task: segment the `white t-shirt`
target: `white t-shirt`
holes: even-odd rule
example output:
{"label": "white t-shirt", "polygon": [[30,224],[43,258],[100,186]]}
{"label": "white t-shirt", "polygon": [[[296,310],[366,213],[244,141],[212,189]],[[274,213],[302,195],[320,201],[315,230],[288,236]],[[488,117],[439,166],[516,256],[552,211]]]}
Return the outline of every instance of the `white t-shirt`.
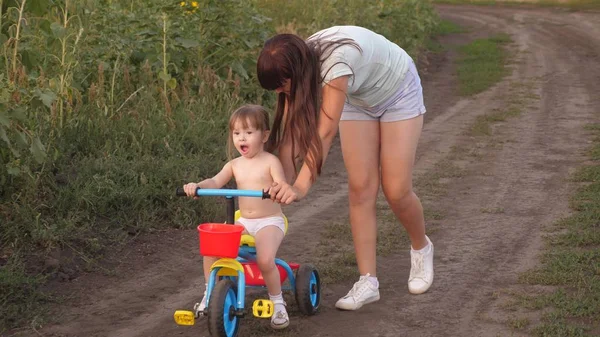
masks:
{"label": "white t-shirt", "polygon": [[321,35],[320,40],[336,40],[342,38],[351,38],[361,47],[362,53],[351,45],[345,45],[336,49],[323,63],[321,67],[321,76],[325,76],[323,85],[334,79],[346,75],[351,75],[348,85],[348,99],[350,104],[366,108],[375,106],[383,102],[390,97],[398,90],[412,59],[404,50],[381,35],[364,28],[355,26],[336,26],[320,31],[310,36],[308,41]]}

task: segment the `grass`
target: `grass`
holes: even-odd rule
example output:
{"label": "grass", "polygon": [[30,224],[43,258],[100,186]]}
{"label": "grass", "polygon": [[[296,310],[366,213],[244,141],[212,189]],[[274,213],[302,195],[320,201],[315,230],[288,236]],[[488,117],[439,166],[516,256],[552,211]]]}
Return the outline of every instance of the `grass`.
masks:
{"label": "grass", "polygon": [[[32,319],[34,320],[43,313],[39,312],[50,298],[38,291],[38,287],[42,284],[43,278],[39,276],[33,277],[27,274],[24,266],[22,260],[12,257],[15,261],[4,268],[0,268],[0,298],[2,301],[0,307],[0,315],[7,325],[17,326],[25,323]],[[30,317],[33,312],[34,318]],[[2,330],[0,327],[0,334]]]}
{"label": "grass", "polygon": [[508,35],[502,34],[491,38],[479,39],[459,48],[459,52],[458,67],[457,71],[460,84],[460,94],[467,96],[476,94],[484,91],[494,84],[499,82],[508,72],[505,66],[508,56],[503,48],[504,45],[511,41]]}
{"label": "grass", "polygon": [[499,109],[495,109],[491,112],[478,116],[475,121],[468,130],[468,135],[473,137],[490,136],[492,133],[492,129],[494,124],[508,120],[509,118],[518,116],[522,114],[528,104],[539,99],[538,95],[533,92],[534,88],[534,82],[527,82],[520,81],[510,83],[509,95],[503,99],[506,103],[506,107]]}
{"label": "grass", "polygon": [[439,42],[437,38],[441,36],[452,34],[458,34],[468,32],[463,26],[458,25],[453,22],[448,20],[442,19],[435,27],[432,32],[431,36],[426,40],[425,45],[428,51],[434,53],[440,53],[446,50],[443,45]]}
{"label": "grass", "polygon": [[600,331],[600,158],[596,155],[600,145],[600,124],[592,124],[587,129],[595,134],[595,138],[589,152],[590,164],[580,167],[572,176],[572,181],[580,184],[570,200],[572,214],[556,222],[549,230],[550,234],[546,238],[546,248],[543,254],[540,266],[520,275],[520,280],[523,284],[552,286],[554,290],[550,293],[537,295],[523,294],[515,295],[516,303],[523,307],[534,310],[547,310],[540,323],[531,327],[531,333],[536,336],[588,336],[597,335]]}
{"label": "grass", "polygon": [[596,0],[433,0],[433,3],[448,4],[458,4],[489,5],[532,5],[548,7],[561,7],[575,10],[580,9],[592,9],[600,7],[600,3]]}
{"label": "grass", "polygon": [[526,318],[517,318],[516,317],[509,319],[509,321],[508,322],[512,329],[521,330],[527,327],[530,323],[528,319]]}

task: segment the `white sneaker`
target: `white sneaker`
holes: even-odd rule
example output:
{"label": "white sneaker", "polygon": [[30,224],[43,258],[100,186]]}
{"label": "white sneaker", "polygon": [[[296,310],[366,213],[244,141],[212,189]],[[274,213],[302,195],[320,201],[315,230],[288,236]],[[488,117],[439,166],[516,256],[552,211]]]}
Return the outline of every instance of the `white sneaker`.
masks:
{"label": "white sneaker", "polygon": [[415,251],[411,248],[411,268],[408,283],[409,292],[413,294],[421,294],[427,291],[433,282],[434,274],[433,265],[434,247],[430,239],[426,236],[428,243],[426,251],[422,253]]}
{"label": "white sneaker", "polygon": [[379,300],[380,298],[379,291],[377,287],[370,282],[368,278],[371,274],[367,274],[360,277],[359,281],[356,282],[351,290],[343,297],[337,301],[335,306],[339,309],[346,310],[357,310],[365,304],[371,303]]}
{"label": "white sneaker", "polygon": [[202,314],[206,307],[207,298],[206,294],[206,290],[200,303],[197,308],[197,311],[201,313],[199,314]]}
{"label": "white sneaker", "polygon": [[286,328],[289,324],[289,316],[286,310],[286,303],[283,301],[280,302],[274,302],[275,307],[275,311],[271,319],[271,327],[274,329],[282,329]]}

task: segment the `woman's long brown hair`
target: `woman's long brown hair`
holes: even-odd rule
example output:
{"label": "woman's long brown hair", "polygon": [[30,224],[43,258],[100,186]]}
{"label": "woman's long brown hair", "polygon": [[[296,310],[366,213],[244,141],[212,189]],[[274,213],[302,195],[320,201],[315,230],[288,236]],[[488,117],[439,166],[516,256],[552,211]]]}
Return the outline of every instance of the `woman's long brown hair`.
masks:
{"label": "woman's long brown hair", "polygon": [[[360,50],[359,46],[351,39],[342,39],[323,42],[316,38],[307,43],[298,36],[293,34],[279,34],[266,41],[257,63],[257,71],[259,82],[264,89],[273,90],[283,87],[286,81],[290,79],[290,89],[289,96],[284,93],[278,95],[276,111],[270,137],[267,143],[267,150],[271,152],[277,150],[284,139],[291,141],[292,149],[292,162],[297,173],[296,159],[301,157],[307,164],[311,173],[311,179],[313,183],[321,172],[323,161],[323,150],[318,128],[321,98],[321,85],[323,81],[320,70],[322,62],[337,48],[346,44],[351,44]],[[288,113],[284,116],[286,100],[288,105]],[[293,156],[297,152],[298,158]]]}

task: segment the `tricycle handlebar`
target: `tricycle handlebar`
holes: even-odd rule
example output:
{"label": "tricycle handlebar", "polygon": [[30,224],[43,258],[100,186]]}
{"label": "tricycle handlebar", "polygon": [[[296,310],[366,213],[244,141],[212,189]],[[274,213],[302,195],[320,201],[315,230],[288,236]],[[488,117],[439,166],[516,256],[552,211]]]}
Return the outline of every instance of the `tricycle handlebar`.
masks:
{"label": "tricycle handlebar", "polygon": [[[205,189],[197,188],[196,193],[197,196],[214,196],[237,197],[258,197],[264,199],[269,199],[270,195],[266,191],[258,190],[250,190],[228,189]],[[176,196],[187,196],[182,187],[178,187],[176,191]]]}

